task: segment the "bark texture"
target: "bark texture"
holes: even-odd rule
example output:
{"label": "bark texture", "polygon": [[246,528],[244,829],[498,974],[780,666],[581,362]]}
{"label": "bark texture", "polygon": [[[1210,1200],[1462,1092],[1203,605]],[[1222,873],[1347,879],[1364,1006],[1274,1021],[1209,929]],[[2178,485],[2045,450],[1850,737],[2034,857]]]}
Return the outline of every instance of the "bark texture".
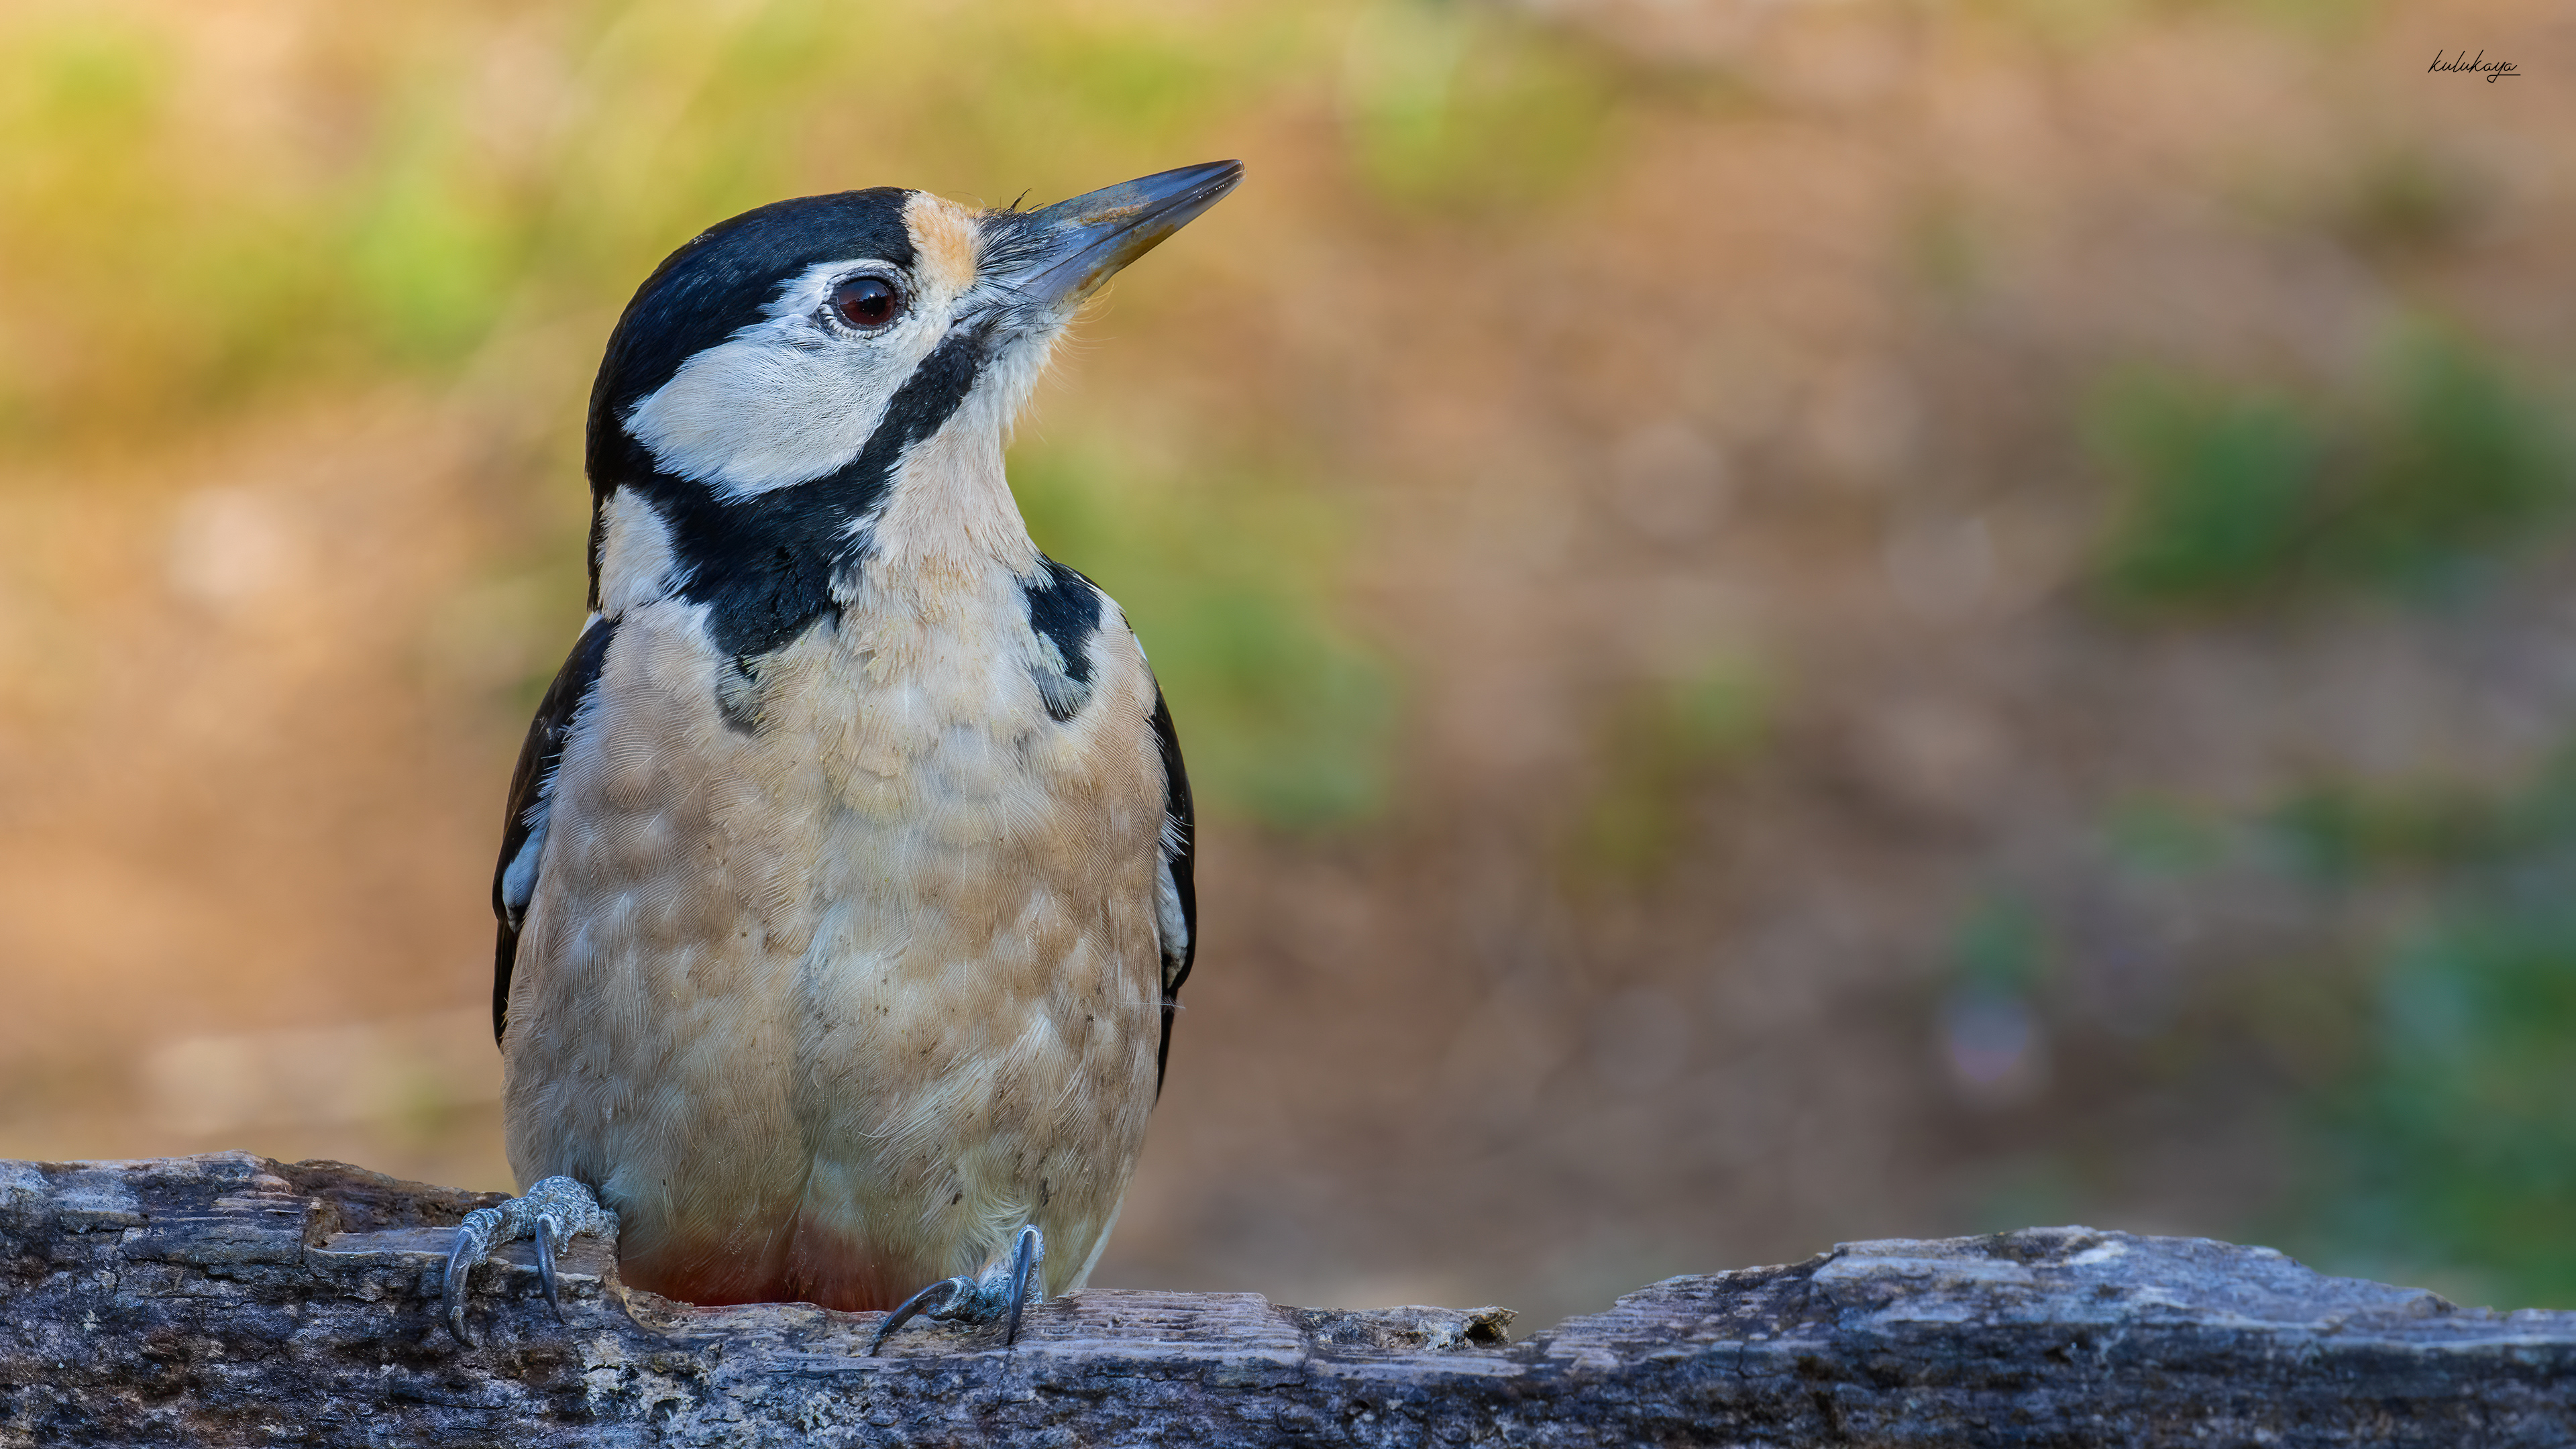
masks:
{"label": "bark texture", "polygon": [[998,1351],[985,1331],[907,1328],[880,1360],[856,1356],[877,1317],[788,1304],[701,1310],[622,1287],[606,1250],[582,1242],[564,1262],[565,1323],[547,1312],[525,1249],[477,1274],[479,1349],[456,1346],[435,1314],[437,1271],[456,1220],[491,1197],[393,1180],[348,1166],[226,1155],[116,1163],[0,1163],[0,1445],[653,1445],[2252,1444],[2558,1445],[2576,1443],[2576,1312],[2462,1310],[2429,1293],[2319,1275],[2268,1249],[2061,1227],[1966,1239],[1848,1244],[1799,1264],[1670,1279],[1626,1296],[1611,1310],[1506,1343],[1507,1311],[1404,1308],[1352,1312],[1281,1307],[1254,1295],[1091,1291],[1033,1310],[1016,1350]]}

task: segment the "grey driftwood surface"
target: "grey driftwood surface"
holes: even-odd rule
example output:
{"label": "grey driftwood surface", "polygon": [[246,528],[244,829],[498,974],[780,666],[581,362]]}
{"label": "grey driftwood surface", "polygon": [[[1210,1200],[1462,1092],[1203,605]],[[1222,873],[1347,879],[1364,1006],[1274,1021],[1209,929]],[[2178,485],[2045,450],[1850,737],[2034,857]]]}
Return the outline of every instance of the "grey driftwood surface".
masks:
{"label": "grey driftwood surface", "polygon": [[881,1360],[858,1356],[876,1316],[781,1304],[702,1310],[622,1287],[608,1252],[582,1243],[567,1257],[565,1323],[548,1314],[527,1252],[477,1275],[479,1349],[454,1344],[434,1313],[436,1270],[455,1221],[491,1197],[395,1180],[337,1163],[282,1164],[240,1153],[141,1162],[0,1163],[0,1444],[409,1445],[1350,1445],[2269,1444],[2552,1445],[2576,1443],[2576,1312],[2461,1310],[2432,1294],[2319,1275],[2268,1249],[2061,1227],[1955,1240],[1850,1243],[1801,1263],[1665,1280],[1611,1308],[1507,1343],[1503,1310],[1290,1308],[1247,1294],[1088,1291],[1035,1309],[1015,1350],[963,1328],[906,1329]]}

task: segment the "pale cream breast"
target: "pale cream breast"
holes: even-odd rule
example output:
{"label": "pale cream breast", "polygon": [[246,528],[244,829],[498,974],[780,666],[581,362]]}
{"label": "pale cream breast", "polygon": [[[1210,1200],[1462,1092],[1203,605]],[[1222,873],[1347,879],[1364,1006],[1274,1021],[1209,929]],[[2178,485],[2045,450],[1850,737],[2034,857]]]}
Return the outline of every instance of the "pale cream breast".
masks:
{"label": "pale cream breast", "polygon": [[665,598],[618,618],[599,693],[568,740],[513,986],[507,1055],[511,1161],[524,1182],[562,1171],[599,1183],[625,1219],[630,1262],[713,1240],[752,1277],[783,1274],[816,1297],[834,1272],[911,1282],[973,1268],[1027,1220],[1048,1233],[1050,1290],[1072,1287],[1107,1234],[1153,1103],[1161,985],[1154,897],[1164,784],[1150,729],[1153,686],[1139,650],[1113,605],[1090,642],[1092,696],[1071,721],[1049,718],[1030,672],[1037,650],[1018,573],[992,550],[894,548],[858,572],[840,613],[762,663],[728,721],[717,703],[724,665],[707,646],[698,607]]}

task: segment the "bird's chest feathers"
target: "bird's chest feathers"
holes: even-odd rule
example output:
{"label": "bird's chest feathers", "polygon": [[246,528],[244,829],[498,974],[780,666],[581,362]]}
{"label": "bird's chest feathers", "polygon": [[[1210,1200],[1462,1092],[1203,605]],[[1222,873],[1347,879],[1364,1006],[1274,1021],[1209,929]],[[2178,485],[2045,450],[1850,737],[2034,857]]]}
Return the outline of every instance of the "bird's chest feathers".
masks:
{"label": "bird's chest feathers", "polygon": [[872,570],[830,628],[819,632],[805,658],[783,661],[816,707],[800,741],[780,740],[790,749],[811,749],[840,808],[872,821],[892,823],[919,812],[1006,811],[1031,791],[1043,793],[1067,762],[1034,672],[1040,667],[1021,583],[998,565],[982,569],[936,567],[893,578]]}
{"label": "bird's chest feathers", "polygon": [[[808,874],[805,923],[783,939],[806,941],[796,990],[809,1007],[814,1050],[826,1058],[900,1061],[886,1088],[911,1105],[879,1108],[933,1138],[974,1091],[1057,1101],[1076,1077],[1115,1097],[1150,1067],[1160,965],[1153,911],[1165,782],[1148,727],[1154,685],[1120,614],[1085,581],[1041,558],[1012,515],[990,525],[1019,549],[961,546],[960,503],[925,489],[902,494],[874,523],[873,548],[846,580],[834,615],[758,666],[756,751],[764,799],[804,824],[779,846]],[[949,1085],[916,1100],[894,1086],[915,1069]],[[912,517],[906,504],[939,504],[940,516]]]}
{"label": "bird's chest feathers", "polygon": [[[998,444],[977,418],[965,417],[908,455],[881,507],[848,527],[863,545],[838,573],[828,606],[779,648],[741,658],[720,648],[722,597],[693,598],[687,549],[673,546],[658,509],[621,489],[606,511],[601,594],[619,630],[608,659],[607,709],[586,732],[608,777],[633,784],[598,802],[636,826],[603,831],[603,838],[703,842],[761,922],[773,949],[801,950],[834,917],[874,921],[859,933],[903,935],[930,914],[961,912],[997,931],[1022,908],[996,893],[1037,888],[1064,898],[1150,900],[1164,795],[1160,761],[1145,723],[1154,706],[1152,677],[1118,610],[1077,574],[1043,558],[1030,542],[1002,478]],[[587,773],[568,757],[567,782],[579,789]]]}
{"label": "bird's chest feathers", "polygon": [[811,743],[841,807],[865,819],[892,822],[929,811],[953,830],[975,830],[977,813],[1012,814],[1042,800],[1068,770],[1079,771],[1077,740],[1047,708],[1072,668],[1087,674],[1092,637],[1075,641],[1082,661],[1070,664],[1034,626],[1031,584],[1049,577],[1010,500],[997,451],[976,445],[980,429],[950,428],[914,454],[885,508],[869,523],[867,555],[842,585],[836,621],[811,641],[805,687],[819,707]]}

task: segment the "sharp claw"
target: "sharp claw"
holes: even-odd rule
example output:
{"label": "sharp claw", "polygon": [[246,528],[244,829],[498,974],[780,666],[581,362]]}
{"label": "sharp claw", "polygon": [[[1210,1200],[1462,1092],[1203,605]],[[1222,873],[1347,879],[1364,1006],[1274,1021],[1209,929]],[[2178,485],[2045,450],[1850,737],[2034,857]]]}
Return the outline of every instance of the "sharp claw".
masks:
{"label": "sharp claw", "polygon": [[[1028,1298],[1031,1281],[1042,1259],[1043,1249],[1042,1238],[1033,1224],[1020,1229],[1014,1249],[1009,1321],[1004,1341],[1006,1348],[1014,1345],[1021,1323],[1024,1304]],[[1043,1288],[1038,1289],[1042,1298]]]}
{"label": "sharp claw", "polygon": [[539,1268],[544,1295],[557,1321],[564,1321],[564,1314],[559,1299],[555,1261],[556,1247],[554,1239],[558,1226],[556,1219],[548,1216],[539,1218],[534,1235]]}
{"label": "sharp claw", "polygon": [[488,1249],[491,1224],[499,1218],[491,1209],[479,1209],[467,1215],[461,1224],[443,1276],[442,1291],[448,1324],[457,1340],[467,1347],[477,1346],[466,1328],[465,1315],[471,1270]]}
{"label": "sharp claw", "polygon": [[[950,1278],[935,1282],[921,1290],[889,1313],[879,1326],[863,1356],[876,1356],[887,1339],[906,1322],[927,1308],[934,1318],[954,1303],[959,1292],[970,1285],[963,1278]],[[935,1294],[945,1294],[935,1307],[928,1306],[928,1301]]]}
{"label": "sharp claw", "polygon": [[477,1346],[467,1329],[465,1319],[465,1298],[459,1280],[466,1276],[466,1268],[451,1258],[445,1291],[447,1321],[452,1334],[459,1344],[469,1348]]}

